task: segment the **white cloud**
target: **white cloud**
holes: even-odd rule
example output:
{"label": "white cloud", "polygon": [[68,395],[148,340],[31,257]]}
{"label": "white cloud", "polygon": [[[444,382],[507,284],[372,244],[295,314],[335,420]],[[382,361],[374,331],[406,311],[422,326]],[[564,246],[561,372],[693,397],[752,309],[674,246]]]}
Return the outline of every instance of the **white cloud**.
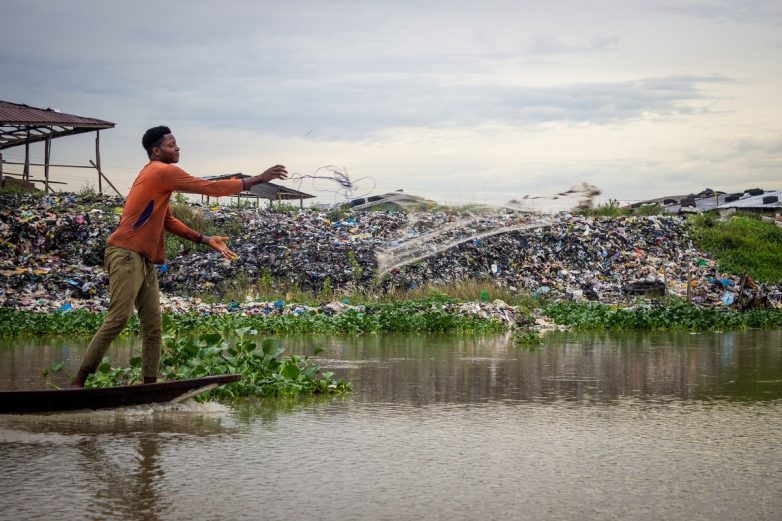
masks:
{"label": "white cloud", "polygon": [[[103,161],[122,186],[128,187],[142,159],[138,138],[149,125],[169,124],[186,147],[182,162],[199,175],[256,169],[279,160],[302,173],[330,163],[346,166],[352,174],[375,176],[379,188],[425,191],[442,197],[501,196],[505,193],[556,191],[585,180],[601,185],[606,196],[698,190],[704,186],[778,179],[779,143],[763,137],[780,135],[782,111],[777,98],[782,86],[779,2],[590,2],[584,5],[561,1],[413,2],[233,2],[229,5],[207,1],[181,3],[86,1],[71,3],[10,0],[4,3],[0,29],[9,45],[0,50],[2,99],[115,121],[118,128],[105,133]],[[75,138],[54,143],[56,154],[84,159],[91,148]]]}
{"label": "white cloud", "polygon": [[720,23],[732,22],[767,25],[782,25],[782,4],[775,0],[696,0],[689,1],[665,2],[658,8],[664,12],[679,13],[697,17]]}
{"label": "white cloud", "polygon": [[592,36],[587,43],[582,43],[570,44],[561,42],[556,36],[548,34],[535,34],[526,52],[533,55],[549,55],[579,53],[584,53],[603,52],[615,49],[620,41],[619,35],[600,35]]}

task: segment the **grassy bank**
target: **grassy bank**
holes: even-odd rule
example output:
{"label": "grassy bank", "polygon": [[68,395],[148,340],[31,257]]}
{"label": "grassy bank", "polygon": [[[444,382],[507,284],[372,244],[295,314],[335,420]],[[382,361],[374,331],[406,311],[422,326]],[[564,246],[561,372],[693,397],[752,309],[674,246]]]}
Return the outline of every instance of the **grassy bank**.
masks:
{"label": "grassy bank", "polygon": [[739,215],[723,220],[717,218],[715,214],[707,213],[692,217],[688,222],[690,226],[690,233],[698,247],[712,255],[718,262],[720,271],[737,274],[748,273],[754,280],[775,283],[782,282],[782,229],[755,216]]}

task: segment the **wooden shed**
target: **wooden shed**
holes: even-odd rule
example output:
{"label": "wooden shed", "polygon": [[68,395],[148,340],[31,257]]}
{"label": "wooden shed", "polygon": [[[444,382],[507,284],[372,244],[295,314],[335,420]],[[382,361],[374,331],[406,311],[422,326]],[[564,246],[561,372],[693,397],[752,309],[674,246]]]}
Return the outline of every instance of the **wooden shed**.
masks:
{"label": "wooden shed", "polygon": [[[50,167],[75,168],[85,168],[97,170],[98,190],[102,194],[104,181],[119,195],[121,195],[101,170],[100,148],[100,130],[115,128],[115,123],[93,118],[63,113],[50,108],[43,109],[0,100],[0,184],[4,184],[5,176],[14,176],[26,181],[43,183],[45,192],[50,192],[50,184],[66,184],[50,179]],[[51,142],[56,138],[80,134],[95,131],[95,158],[86,165],[50,164]],[[23,162],[6,161],[3,157],[3,150],[24,145],[25,157]],[[30,163],[30,145],[40,142],[44,144],[44,163]],[[30,166],[43,167],[43,179],[34,179],[30,177]],[[15,173],[5,171],[4,165],[22,166],[21,172]]]}
{"label": "wooden shed", "polygon": [[[271,201],[269,203],[287,201],[298,200],[300,204],[300,208],[303,208],[303,200],[317,197],[309,194],[274,183],[262,183],[240,193],[235,196],[239,202],[243,199],[254,199],[257,205],[262,198]],[[239,173],[212,176],[205,176],[204,179],[211,180],[228,179],[233,178],[240,179],[250,177],[249,175],[240,173]],[[206,197],[207,205],[209,202],[210,198]]]}

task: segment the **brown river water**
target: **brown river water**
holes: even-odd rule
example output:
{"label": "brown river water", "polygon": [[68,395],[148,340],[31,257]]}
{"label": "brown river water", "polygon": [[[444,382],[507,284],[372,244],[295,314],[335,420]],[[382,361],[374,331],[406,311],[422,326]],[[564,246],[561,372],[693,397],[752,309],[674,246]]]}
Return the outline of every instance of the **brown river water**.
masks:
{"label": "brown river water", "polygon": [[[287,519],[354,520],[593,519],[749,520],[782,518],[782,331],[750,331],[738,333],[553,334],[537,349],[514,347],[507,337],[413,336],[283,338],[289,353],[307,353],[321,346],[320,366],[352,381],[355,392],[345,397],[291,400],[245,401],[230,407],[216,403],[172,405],[46,415],[0,415],[0,519],[200,520]],[[35,339],[0,343],[0,389],[43,387],[38,370],[54,360],[67,360],[71,370],[78,364],[85,340]],[[110,353],[116,361],[128,357],[136,339],[125,339]]]}

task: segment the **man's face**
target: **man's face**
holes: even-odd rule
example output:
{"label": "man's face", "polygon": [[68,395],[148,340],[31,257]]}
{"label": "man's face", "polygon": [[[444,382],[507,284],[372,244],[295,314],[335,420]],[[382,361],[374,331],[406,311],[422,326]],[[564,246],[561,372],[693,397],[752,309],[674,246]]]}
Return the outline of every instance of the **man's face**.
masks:
{"label": "man's face", "polygon": [[153,156],[158,160],[167,164],[176,163],[179,161],[180,149],[177,145],[175,138],[172,133],[164,136],[164,137],[160,145],[152,149]]}

